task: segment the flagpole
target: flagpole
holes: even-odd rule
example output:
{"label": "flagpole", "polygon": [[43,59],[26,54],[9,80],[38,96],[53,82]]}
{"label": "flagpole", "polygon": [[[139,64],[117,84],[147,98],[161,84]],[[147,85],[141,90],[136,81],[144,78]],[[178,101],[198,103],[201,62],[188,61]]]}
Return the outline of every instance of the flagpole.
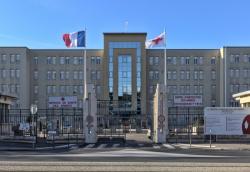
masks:
{"label": "flagpole", "polygon": [[86,34],[87,36],[86,31],[86,26],[85,28],[85,41],[84,52],[83,56],[84,54],[84,99],[88,98],[87,97],[87,70],[86,67],[87,69],[86,65],[87,67],[87,63],[86,48],[86,41],[87,43],[86,38]]}
{"label": "flagpole", "polygon": [[166,28],[164,28],[164,42],[165,40],[164,45],[165,45],[164,52],[164,86],[167,87],[167,72],[166,68],[167,64],[166,49]]}

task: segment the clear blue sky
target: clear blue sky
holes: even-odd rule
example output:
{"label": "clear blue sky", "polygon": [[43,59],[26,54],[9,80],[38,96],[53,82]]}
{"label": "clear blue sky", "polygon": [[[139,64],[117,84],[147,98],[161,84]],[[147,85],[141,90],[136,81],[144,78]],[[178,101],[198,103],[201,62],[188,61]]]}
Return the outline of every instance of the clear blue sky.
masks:
{"label": "clear blue sky", "polygon": [[0,0],[0,46],[27,46],[30,48],[63,48],[65,47],[61,37],[63,33],[78,31],[87,28],[87,44],[88,48],[103,48],[103,32],[124,32],[124,22],[128,20],[128,32],[148,32],[148,38],[152,38],[162,32],[165,26],[167,31],[167,44],[168,48],[219,48],[225,45],[245,46],[250,45],[250,0]]}

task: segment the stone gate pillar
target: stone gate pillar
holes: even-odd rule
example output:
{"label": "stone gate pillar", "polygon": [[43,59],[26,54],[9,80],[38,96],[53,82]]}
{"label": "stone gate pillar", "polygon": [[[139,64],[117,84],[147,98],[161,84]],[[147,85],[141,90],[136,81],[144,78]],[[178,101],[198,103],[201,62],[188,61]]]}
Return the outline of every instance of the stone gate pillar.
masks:
{"label": "stone gate pillar", "polygon": [[85,139],[85,143],[96,143],[97,141],[97,101],[95,92],[95,88],[93,84],[87,84],[86,87],[86,92],[83,103],[83,127]]}
{"label": "stone gate pillar", "polygon": [[168,129],[168,115],[167,98],[167,94],[166,87],[162,84],[157,84],[156,92],[155,93],[153,101],[154,100],[153,106],[154,104],[153,111],[153,139],[154,143],[166,143],[167,135],[169,134]]}

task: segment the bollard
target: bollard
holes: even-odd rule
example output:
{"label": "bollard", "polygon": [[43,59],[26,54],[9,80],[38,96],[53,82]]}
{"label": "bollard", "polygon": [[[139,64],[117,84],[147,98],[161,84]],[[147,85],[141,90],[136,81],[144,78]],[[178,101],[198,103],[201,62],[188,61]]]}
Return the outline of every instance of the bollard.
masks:
{"label": "bollard", "polygon": [[68,135],[68,150],[69,148],[69,144],[70,146],[69,139],[69,132]]}
{"label": "bollard", "polygon": [[211,128],[210,130],[210,149],[211,147]]}

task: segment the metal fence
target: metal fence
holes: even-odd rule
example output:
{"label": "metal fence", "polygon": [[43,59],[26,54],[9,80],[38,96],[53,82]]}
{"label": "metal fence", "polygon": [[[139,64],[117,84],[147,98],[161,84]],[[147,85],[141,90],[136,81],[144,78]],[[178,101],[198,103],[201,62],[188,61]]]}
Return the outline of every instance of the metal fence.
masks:
{"label": "metal fence", "polygon": [[169,129],[170,135],[185,135],[189,134],[196,135],[203,135],[204,121],[204,108],[202,107],[169,107],[168,110],[168,119]]}
{"label": "metal fence", "polygon": [[63,136],[66,134],[83,134],[83,109],[75,109],[38,109],[37,114],[32,116],[29,109],[12,109],[8,110],[6,114],[0,114],[0,135],[5,136],[35,136],[43,138],[47,138],[48,134],[52,133],[56,136]]}

